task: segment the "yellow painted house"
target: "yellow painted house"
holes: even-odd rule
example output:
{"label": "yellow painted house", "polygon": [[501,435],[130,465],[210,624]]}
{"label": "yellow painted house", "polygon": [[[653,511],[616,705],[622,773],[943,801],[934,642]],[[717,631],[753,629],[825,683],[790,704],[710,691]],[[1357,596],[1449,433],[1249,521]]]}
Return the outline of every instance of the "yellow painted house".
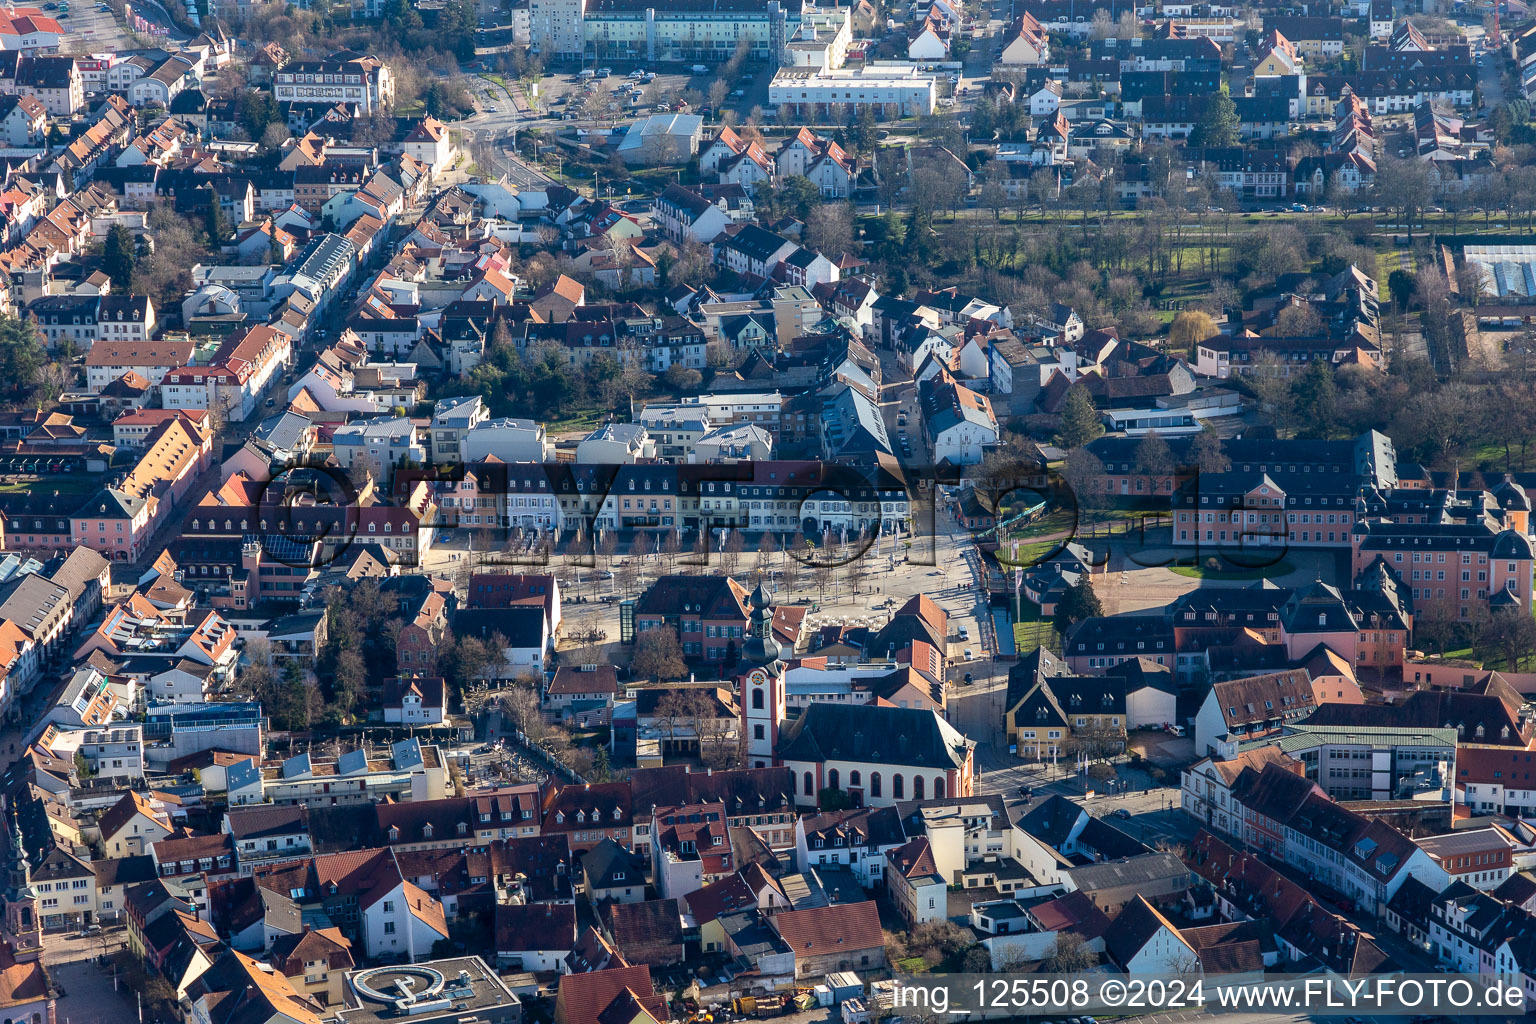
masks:
{"label": "yellow painted house", "polygon": [[1303,60],[1296,47],[1282,33],[1272,29],[1267,34],[1259,49],[1263,56],[1256,62],[1252,73],[1254,77],[1277,77],[1297,74],[1302,70]]}

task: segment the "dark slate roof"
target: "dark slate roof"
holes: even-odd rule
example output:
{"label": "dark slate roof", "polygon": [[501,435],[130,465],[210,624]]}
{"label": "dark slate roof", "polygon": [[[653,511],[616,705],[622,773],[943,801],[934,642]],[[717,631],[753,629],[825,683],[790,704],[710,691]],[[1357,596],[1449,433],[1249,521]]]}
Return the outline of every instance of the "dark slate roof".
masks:
{"label": "dark slate roof", "polygon": [[1129,694],[1145,688],[1150,688],[1177,695],[1179,688],[1173,678],[1171,667],[1167,665],[1159,665],[1149,659],[1142,657],[1123,661],[1107,670],[1106,675],[1122,676],[1125,680],[1125,693]]}
{"label": "dark slate roof", "polygon": [[762,261],[766,260],[786,244],[788,240],[755,224],[749,223],[724,243],[729,248],[736,249],[751,259]]}
{"label": "dark slate roof", "polygon": [[929,710],[874,706],[846,706],[814,702],[782,731],[776,755],[783,760],[818,761],[832,760],[945,769],[962,767],[968,755],[969,742],[940,716]]}
{"label": "dark slate roof", "polygon": [[1456,728],[1464,742],[1521,744],[1518,712],[1513,712],[1498,696],[1454,691],[1416,691],[1397,705],[1324,703],[1301,724],[1324,726],[1415,728]]}
{"label": "dark slate roof", "polygon": [[[589,889],[606,889],[618,884],[632,884],[645,885],[645,863],[643,858],[606,837],[581,857],[582,870],[586,876]],[[616,883],[613,878],[615,872],[621,872],[624,877]]]}
{"label": "dark slate roof", "polygon": [[1088,618],[1077,624],[1067,641],[1066,655],[1172,657],[1175,648],[1172,629],[1162,616],[1137,615],[1127,616]]}
{"label": "dark slate roof", "polygon": [[496,609],[461,609],[453,616],[452,629],[456,635],[471,635],[486,638],[498,633],[506,638],[508,647],[522,649],[542,647],[544,634],[545,614],[542,607],[530,605]]}
{"label": "dark slate roof", "polygon": [[1082,808],[1067,798],[1057,795],[1052,795],[1028,808],[1015,824],[1027,834],[1054,848],[1059,848],[1069,840],[1072,830],[1085,812]]}

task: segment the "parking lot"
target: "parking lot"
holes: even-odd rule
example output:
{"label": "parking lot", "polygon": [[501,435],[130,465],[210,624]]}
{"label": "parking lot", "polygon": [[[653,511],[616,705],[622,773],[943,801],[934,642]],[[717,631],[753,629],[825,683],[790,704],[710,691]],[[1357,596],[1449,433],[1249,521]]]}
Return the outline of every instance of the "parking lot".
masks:
{"label": "parking lot", "polygon": [[[706,73],[698,74],[676,65],[647,66],[642,62],[603,60],[594,63],[589,70],[596,72],[606,69],[609,73],[606,77],[581,78],[579,70],[567,67],[546,74],[539,82],[540,102],[543,110],[549,117],[560,118],[568,111],[579,114],[580,99],[590,87],[619,94],[621,108],[634,115],[654,113],[657,104],[674,105],[689,90],[696,92],[706,106],[716,70],[713,66]],[[745,121],[755,108],[768,106],[768,91],[773,72],[770,68],[748,66],[732,81],[722,107],[733,111],[739,121]],[[629,107],[623,95],[635,82],[627,76],[636,70],[655,75],[652,80],[641,85],[647,99],[656,98],[656,105],[642,103]]]}
{"label": "parking lot", "polygon": [[[632,71],[645,70],[656,75],[651,81],[641,86],[643,90],[653,89],[658,100],[678,100],[687,89],[697,89],[702,96],[707,92],[708,79],[682,72],[646,69],[641,65],[602,64],[611,71],[606,78],[581,79],[578,74],[568,70],[547,75],[539,81],[542,107],[552,116],[557,117],[568,110],[579,114],[581,101],[589,86],[617,94],[620,98],[619,109],[624,109],[623,94],[637,82],[627,77]],[[631,112],[636,114],[654,112],[637,105]]]}
{"label": "parking lot", "polygon": [[47,15],[57,18],[65,32],[60,42],[60,53],[85,53],[99,50],[132,48],[135,44],[113,17],[110,11],[99,8],[90,0],[75,0],[67,10],[55,4],[44,4]]}

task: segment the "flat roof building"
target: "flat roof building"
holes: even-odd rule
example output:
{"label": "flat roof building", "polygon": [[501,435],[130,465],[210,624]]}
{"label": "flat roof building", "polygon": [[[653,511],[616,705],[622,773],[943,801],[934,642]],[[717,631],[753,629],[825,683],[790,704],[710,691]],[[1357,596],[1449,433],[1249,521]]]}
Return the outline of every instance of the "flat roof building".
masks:
{"label": "flat roof building", "polygon": [[781,68],[770,83],[769,102],[797,116],[809,115],[820,108],[841,118],[866,106],[874,109],[877,117],[894,117],[933,114],[936,106],[936,78],[911,66],[872,66],[857,69]]}
{"label": "flat roof building", "polygon": [[336,1016],[345,1024],[380,1024],[405,1018],[416,1024],[429,1024],[433,1022],[474,1020],[482,1024],[520,1024],[522,1017],[520,1000],[477,955],[350,971],[346,976],[345,1005]]}

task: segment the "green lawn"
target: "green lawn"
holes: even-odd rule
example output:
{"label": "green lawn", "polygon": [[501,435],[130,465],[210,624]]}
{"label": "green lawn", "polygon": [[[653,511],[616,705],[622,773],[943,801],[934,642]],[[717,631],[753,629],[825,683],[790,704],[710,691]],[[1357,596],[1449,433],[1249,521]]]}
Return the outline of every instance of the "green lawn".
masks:
{"label": "green lawn", "polygon": [[1014,639],[1018,654],[1022,656],[1030,653],[1042,646],[1048,646],[1053,638],[1054,629],[1050,621],[1043,619],[1039,605],[1021,598],[1021,618],[1013,624]]}
{"label": "green lawn", "polygon": [[1176,565],[1168,567],[1173,573],[1189,578],[1208,580],[1258,580],[1284,575],[1292,571],[1294,567],[1288,562],[1281,560],[1271,565],[1257,568],[1229,566],[1214,571],[1201,566],[1188,566]]}
{"label": "green lawn", "polygon": [[61,474],[29,479],[0,479],[0,494],[51,494],[56,491],[61,495],[80,495],[93,492],[101,486],[101,478],[91,474]]}
{"label": "green lawn", "polygon": [[1077,517],[1071,508],[1056,508],[1036,520],[1007,531],[1005,536],[999,537],[999,545],[996,554],[999,564],[1005,567],[1031,567],[1056,552],[1076,529]]}
{"label": "green lawn", "polygon": [[1016,550],[1010,545],[1006,547],[999,547],[996,553],[998,563],[1006,569],[1017,567],[1028,568],[1039,564],[1057,551],[1066,543],[1066,539],[1058,539],[1019,544]]}
{"label": "green lawn", "polygon": [[577,411],[559,419],[548,421],[546,429],[549,434],[571,432],[584,429],[595,429],[602,421],[608,410],[594,407],[594,408]]}
{"label": "green lawn", "polygon": [[[1024,540],[1030,537],[1046,537],[1072,528],[1077,518],[1072,509],[1063,507],[1049,510],[1043,515],[1027,523],[1020,524],[1009,530],[1007,540],[1016,539]],[[1015,508],[1006,507],[1001,514],[1004,518],[1011,514],[1015,514]]]}

